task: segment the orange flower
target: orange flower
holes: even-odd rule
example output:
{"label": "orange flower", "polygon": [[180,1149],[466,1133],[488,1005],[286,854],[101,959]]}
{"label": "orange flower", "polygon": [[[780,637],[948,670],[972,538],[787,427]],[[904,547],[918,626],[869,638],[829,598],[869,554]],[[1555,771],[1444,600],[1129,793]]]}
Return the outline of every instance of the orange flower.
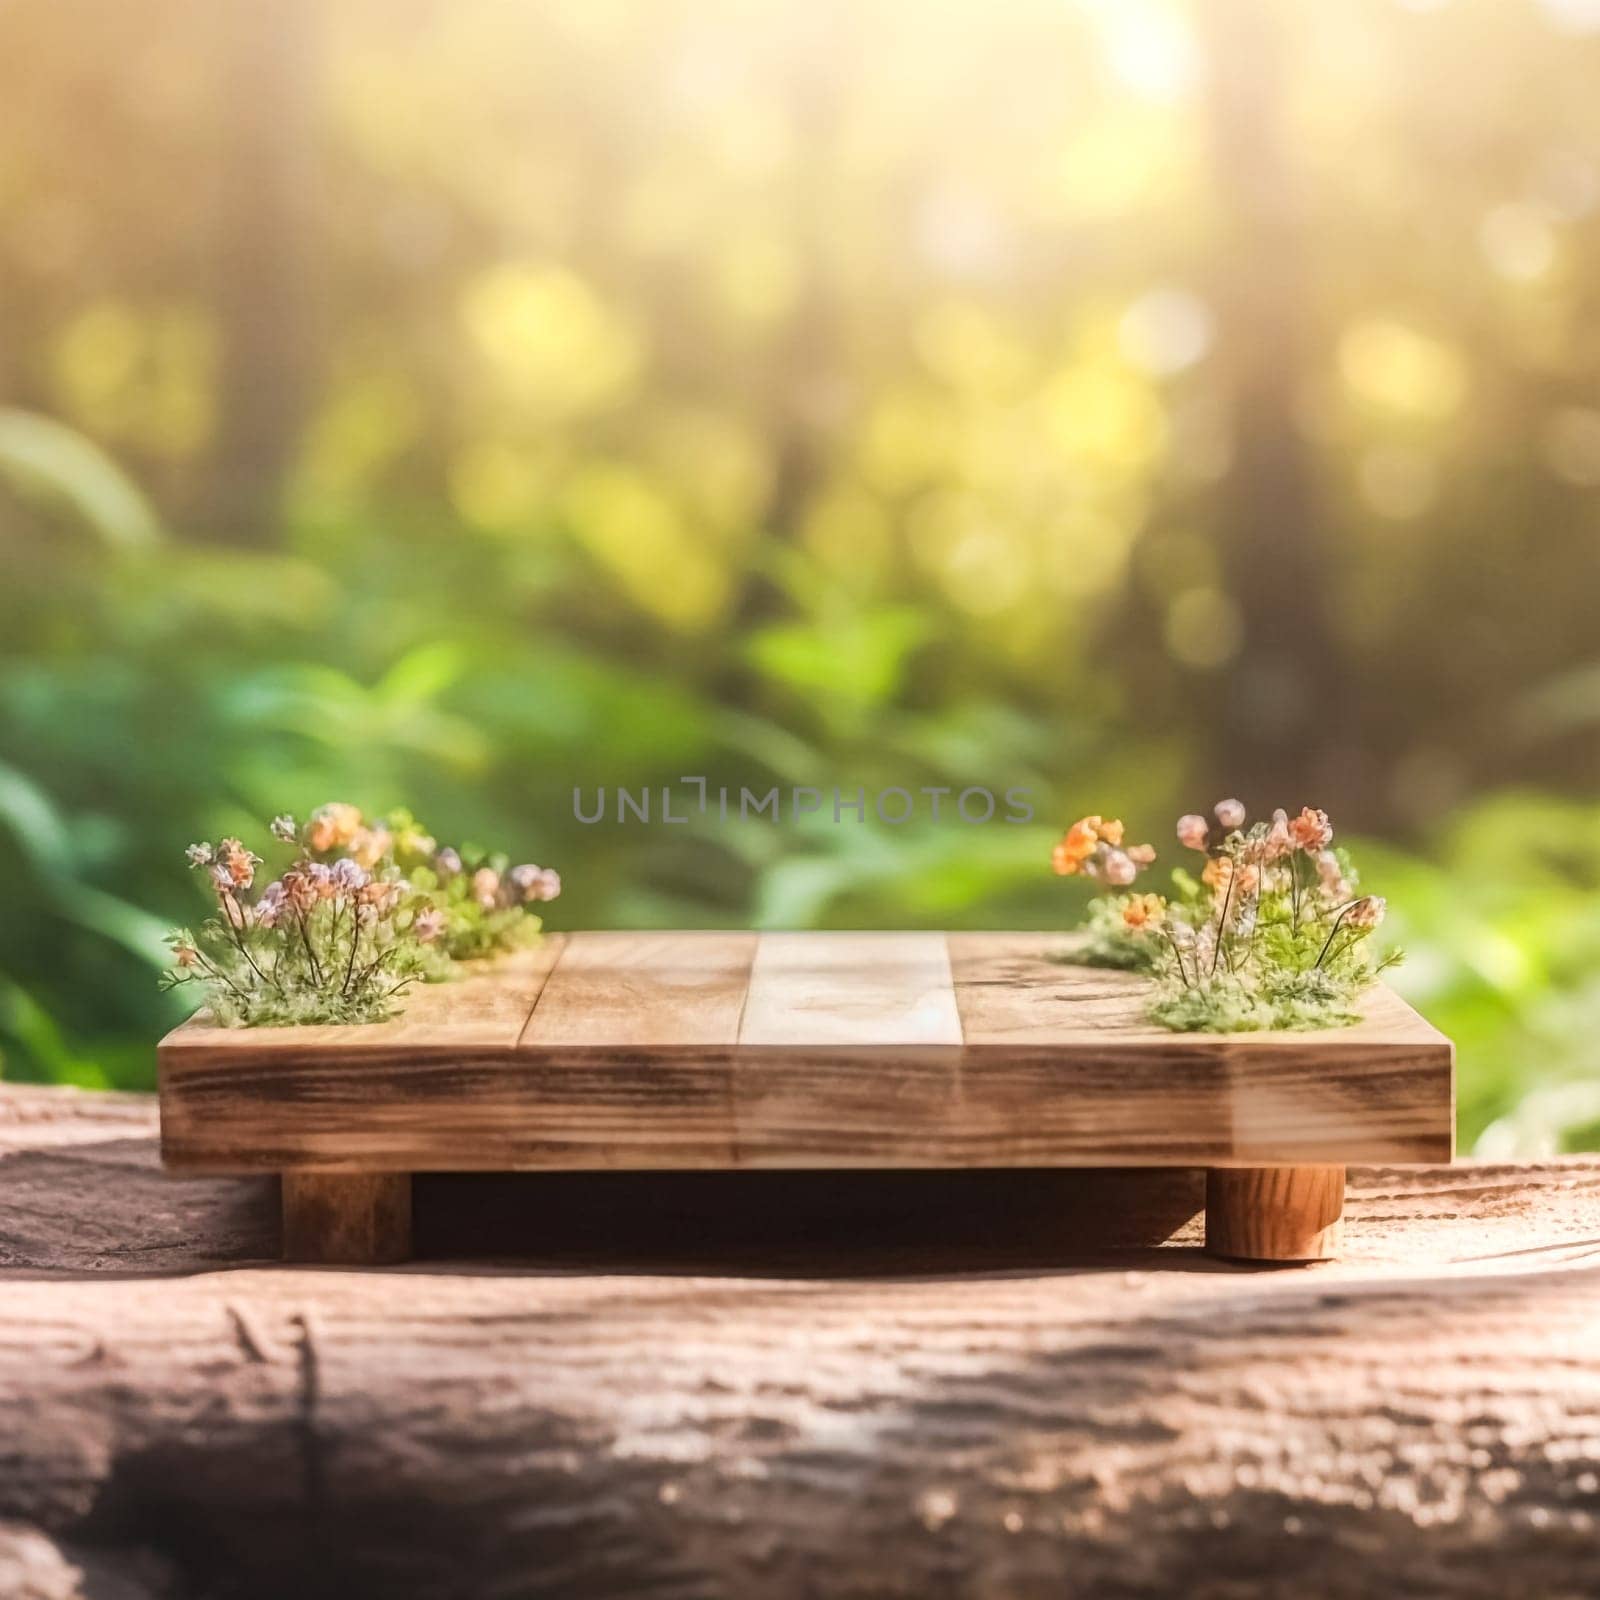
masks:
{"label": "orange flower", "polygon": [[1124,825],[1120,819],[1105,820],[1095,819],[1085,819],[1097,821],[1097,830],[1099,839],[1112,846],[1119,846],[1123,843]]}
{"label": "orange flower", "polygon": [[391,833],[382,826],[375,827],[357,826],[348,843],[349,855],[362,867],[370,870],[375,867],[389,849],[393,841]]}
{"label": "orange flower", "polygon": [[1098,842],[1098,828],[1101,819],[1097,816],[1083,818],[1073,824],[1053,850],[1052,865],[1058,875],[1074,875],[1095,852]]}
{"label": "orange flower", "polygon": [[1123,920],[1128,927],[1136,929],[1159,925],[1165,915],[1165,903],[1161,896],[1154,894],[1131,895],[1123,908]]}
{"label": "orange flower", "polygon": [[344,803],[331,803],[318,809],[310,819],[307,842],[314,852],[323,853],[349,844],[362,823],[362,815],[357,807]]}
{"label": "orange flower", "polygon": [[1233,863],[1227,856],[1217,856],[1209,859],[1201,874],[1202,882],[1215,891],[1223,889],[1227,884],[1233,873]]}
{"label": "orange flower", "polygon": [[1333,836],[1333,830],[1326,812],[1305,806],[1300,814],[1288,822],[1288,829],[1294,844],[1307,852],[1315,853],[1328,845]]}

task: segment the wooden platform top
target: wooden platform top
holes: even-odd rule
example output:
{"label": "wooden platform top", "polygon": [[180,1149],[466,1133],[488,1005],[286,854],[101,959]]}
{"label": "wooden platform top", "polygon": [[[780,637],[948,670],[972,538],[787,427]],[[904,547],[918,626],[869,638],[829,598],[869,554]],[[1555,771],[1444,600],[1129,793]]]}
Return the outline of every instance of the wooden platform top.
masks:
{"label": "wooden platform top", "polygon": [[1071,937],[1046,933],[802,932],[590,932],[550,936],[539,945],[453,983],[420,985],[410,992],[400,1018],[371,1026],[223,1029],[195,1017],[168,1035],[160,1046],[165,1060],[224,1051],[231,1057],[334,1050],[382,1053],[439,1046],[512,1049],[529,1057],[581,1049],[651,1053],[687,1050],[862,1050],[1106,1051],[1346,1055],[1367,1048],[1400,1048],[1447,1059],[1450,1043],[1392,991],[1380,985],[1365,998],[1363,1022],[1349,1028],[1308,1033],[1175,1034],[1144,1019],[1146,984],[1135,975],[1075,965],[1064,959]]}
{"label": "wooden platform top", "polygon": [[1452,1049],[1446,1040],[1388,989],[1374,989],[1358,1026],[1317,1033],[1175,1035],[1145,1021],[1143,979],[1066,963],[1067,938],[1054,934],[599,932],[564,935],[455,983],[418,987],[399,1019],[367,1027],[220,1029],[195,1019],[168,1036],[159,1049],[167,1161],[212,1170],[313,1165],[332,1170],[584,1167],[1164,1165],[1449,1159],[1452,1152]]}

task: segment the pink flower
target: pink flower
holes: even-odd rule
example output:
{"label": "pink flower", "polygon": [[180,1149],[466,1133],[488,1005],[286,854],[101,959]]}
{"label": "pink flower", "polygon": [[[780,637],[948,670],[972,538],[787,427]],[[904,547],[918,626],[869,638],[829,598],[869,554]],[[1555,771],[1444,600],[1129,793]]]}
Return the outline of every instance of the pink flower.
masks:
{"label": "pink flower", "polygon": [[432,906],[426,908],[417,915],[413,924],[413,930],[418,940],[423,943],[430,943],[443,932],[446,922],[445,913]]}
{"label": "pink flower", "polygon": [[1331,899],[1342,900],[1349,894],[1349,886],[1344,876],[1337,856],[1330,850],[1325,850],[1316,855],[1315,862],[1322,892]]}
{"label": "pink flower", "polygon": [[248,851],[237,838],[226,838],[217,847],[217,859],[233,887],[243,889],[252,886],[254,875],[254,866],[260,863],[261,858]]}
{"label": "pink flower", "polygon": [[1292,848],[1287,815],[1282,808],[1274,811],[1271,825],[1262,846],[1262,859],[1267,862],[1274,862],[1289,854]]}
{"label": "pink flower", "polygon": [[472,884],[473,895],[479,905],[487,909],[494,908],[500,887],[499,875],[492,869],[485,867],[477,870],[473,875]]}
{"label": "pink flower", "polygon": [[345,858],[323,869],[336,895],[353,895],[365,889],[370,881],[369,875],[362,865],[352,858]]}
{"label": "pink flower", "polygon": [[1156,860],[1156,850],[1152,845],[1142,844],[1129,847],[1126,853],[1131,861],[1141,867],[1151,865]]}
{"label": "pink flower", "polygon": [[1364,929],[1376,928],[1384,919],[1386,912],[1386,900],[1380,896],[1365,896],[1351,904],[1344,918],[1348,926]]}
{"label": "pink flower", "polygon": [[361,885],[357,895],[358,903],[377,912],[387,911],[399,896],[399,885],[393,882],[368,878]]}
{"label": "pink flower", "polygon": [[320,895],[318,886],[307,869],[291,868],[280,881],[286,903],[293,911],[302,916],[311,911]]}
{"label": "pink flower", "polygon": [[256,919],[259,926],[269,929],[275,927],[287,904],[287,893],[282,882],[273,882],[263,891],[256,905]]}
{"label": "pink flower", "polygon": [[1209,833],[1209,825],[1206,819],[1198,814],[1186,814],[1178,820],[1176,832],[1179,842],[1188,849],[1203,850],[1207,847]]}
{"label": "pink flower", "polygon": [[191,968],[197,965],[200,959],[198,950],[194,946],[186,944],[179,944],[174,947],[174,958],[177,965],[181,968]]}
{"label": "pink flower", "polygon": [[1101,869],[1106,882],[1115,886],[1124,887],[1132,884],[1137,876],[1138,866],[1125,851],[1114,849],[1107,852]]}
{"label": "pink flower", "polygon": [[530,864],[514,867],[508,877],[524,902],[539,902],[551,900],[559,896],[561,887],[559,873]]}
{"label": "pink flower", "polygon": [[1231,831],[1242,826],[1246,818],[1246,809],[1240,800],[1230,798],[1219,802],[1214,809],[1214,814],[1223,828]]}

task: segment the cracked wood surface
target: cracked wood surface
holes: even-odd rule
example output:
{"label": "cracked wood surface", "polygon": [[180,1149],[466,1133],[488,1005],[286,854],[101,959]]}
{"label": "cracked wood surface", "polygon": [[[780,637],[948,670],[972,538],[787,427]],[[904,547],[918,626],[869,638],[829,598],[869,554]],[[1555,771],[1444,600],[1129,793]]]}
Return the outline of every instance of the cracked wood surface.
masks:
{"label": "cracked wood surface", "polygon": [[[1199,1253],[1199,1173],[564,1174],[419,1178],[418,1231],[449,1264],[369,1271],[280,1269],[273,1179],[169,1179],[159,1171],[151,1100],[0,1086],[0,1593],[36,1600],[279,1600],[279,1596],[947,1596],[1024,1600],[1069,1594],[1582,1596],[1600,1592],[1600,1159],[1520,1167],[1352,1168],[1343,1261],[1271,1273],[1225,1266]],[[1084,1252],[1088,1218],[1117,1248]]]}

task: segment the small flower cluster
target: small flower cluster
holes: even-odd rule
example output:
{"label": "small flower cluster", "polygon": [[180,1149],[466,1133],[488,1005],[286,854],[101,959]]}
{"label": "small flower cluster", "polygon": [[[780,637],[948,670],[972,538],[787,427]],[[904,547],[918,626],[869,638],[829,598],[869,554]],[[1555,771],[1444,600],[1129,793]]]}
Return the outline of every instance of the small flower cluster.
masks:
{"label": "small flower cluster", "polygon": [[[1178,842],[1206,857],[1198,876],[1175,869],[1171,898],[1148,892],[1104,895],[1090,904],[1087,939],[1074,960],[1150,973],[1158,982],[1149,1013],[1154,1021],[1178,1031],[1237,1031],[1338,1026],[1356,1020],[1352,1002],[1398,954],[1374,963],[1365,941],[1386,915],[1383,898],[1356,893],[1356,874],[1346,852],[1333,846],[1333,830],[1326,813],[1307,807],[1292,817],[1282,809],[1248,827],[1244,804],[1230,798],[1214,807],[1214,822],[1201,814],[1185,814],[1176,825]],[[1122,825],[1090,816],[1073,825],[1055,851],[1056,872],[1083,872],[1117,889],[1128,888],[1153,857],[1121,849]]]}
{"label": "small flower cluster", "polygon": [[415,979],[452,976],[456,962],[512,948],[537,936],[542,922],[526,908],[559,895],[560,879],[553,871],[440,846],[404,811],[370,823],[354,805],[331,804],[314,811],[302,827],[287,813],[272,820],[270,834],[296,852],[281,876],[257,889],[257,869],[265,863],[235,838],[189,846],[189,865],[206,872],[217,910],[198,931],[170,935],[174,966],[162,977],[164,989],[200,982],[213,1017],[224,1025],[371,1022],[393,1015],[395,997]]}
{"label": "small flower cluster", "polygon": [[[484,958],[527,944],[539,936],[543,921],[532,908],[558,898],[562,888],[558,872],[529,863],[512,865],[508,857],[468,847],[442,846],[408,811],[392,811],[377,828],[386,839],[386,855],[404,877],[418,921],[435,930],[440,961],[446,964]],[[364,828],[357,815],[355,838]]]}
{"label": "small flower cluster", "polygon": [[225,1025],[277,1025],[304,1022],[368,1022],[392,1015],[394,998],[417,976],[421,966],[421,934],[402,913],[404,886],[391,875],[376,874],[349,855],[331,863],[315,859],[303,844],[283,874],[257,889],[257,870],[264,862],[234,837],[215,845],[199,842],[186,851],[191,866],[206,873],[216,900],[216,913],[195,932],[184,930],[169,936],[174,965],[163,977],[163,988],[201,983],[214,1019]]}
{"label": "small flower cluster", "polygon": [[1071,826],[1053,851],[1052,864],[1057,875],[1082,874],[1094,881],[1120,887],[1131,886],[1141,868],[1153,863],[1156,853],[1153,846],[1147,844],[1124,847],[1124,827],[1122,821],[1093,815],[1080,819]]}

